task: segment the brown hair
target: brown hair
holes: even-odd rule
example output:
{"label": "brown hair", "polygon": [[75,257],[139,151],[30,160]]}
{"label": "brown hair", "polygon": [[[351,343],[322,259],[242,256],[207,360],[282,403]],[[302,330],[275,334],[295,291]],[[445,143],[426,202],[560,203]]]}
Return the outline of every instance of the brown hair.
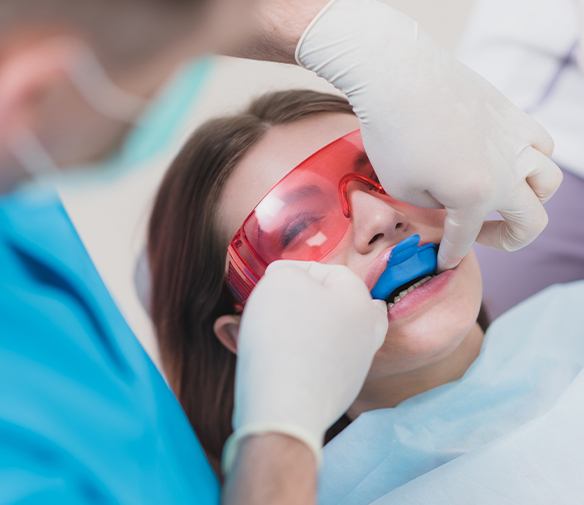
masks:
{"label": "brown hair", "polygon": [[218,202],[225,183],[238,163],[246,153],[272,126],[290,123],[314,114],[335,112],[351,114],[353,110],[344,98],[334,95],[305,90],[293,90],[263,95],[240,114],[208,121],[194,133],[173,162],[160,187],[149,223],[148,256],[152,280],[151,293],[151,312],[160,347],[163,367],[214,468],[218,471],[223,446],[232,429],[231,422],[234,400],[234,377],[236,357],[219,342],[213,331],[214,321],[221,315],[235,313],[234,300],[224,283],[224,273],[227,238],[219,235],[216,219]]}

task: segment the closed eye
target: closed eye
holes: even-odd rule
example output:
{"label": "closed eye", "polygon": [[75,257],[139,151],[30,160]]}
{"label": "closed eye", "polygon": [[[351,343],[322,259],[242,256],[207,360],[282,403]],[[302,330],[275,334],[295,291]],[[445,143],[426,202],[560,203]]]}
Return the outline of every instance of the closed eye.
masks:
{"label": "closed eye", "polygon": [[288,247],[299,235],[313,224],[323,219],[323,215],[300,215],[287,225],[281,237],[281,244],[283,248]]}

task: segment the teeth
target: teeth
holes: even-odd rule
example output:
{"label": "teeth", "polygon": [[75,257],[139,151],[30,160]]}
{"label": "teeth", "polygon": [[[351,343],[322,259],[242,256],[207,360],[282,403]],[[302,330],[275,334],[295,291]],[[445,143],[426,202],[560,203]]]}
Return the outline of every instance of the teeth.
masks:
{"label": "teeth", "polygon": [[388,304],[388,306],[390,309],[396,304],[400,301],[408,294],[415,290],[418,287],[424,284],[430,280],[434,276],[426,276],[418,281],[407,289],[402,291],[398,293],[393,302]]}

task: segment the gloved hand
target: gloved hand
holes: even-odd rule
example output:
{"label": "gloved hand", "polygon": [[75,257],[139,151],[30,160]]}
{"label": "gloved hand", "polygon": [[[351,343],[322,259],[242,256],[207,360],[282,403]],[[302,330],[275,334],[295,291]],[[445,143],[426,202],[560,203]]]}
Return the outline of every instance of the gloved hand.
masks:
{"label": "gloved hand", "polygon": [[234,432],[225,446],[223,465],[226,472],[230,469],[240,441],[247,435],[270,432],[283,433],[304,441],[314,452],[318,462],[325,432],[349,407],[362,387],[374,355],[384,341],[388,325],[386,303],[372,299],[364,283],[346,267],[308,262],[279,261],[271,264],[246,303],[239,332],[235,395]]}
{"label": "gloved hand", "polygon": [[[419,28],[416,22],[378,0],[333,0],[309,25],[296,47],[297,62],[329,81],[347,96],[360,120],[365,147],[380,180],[387,192],[393,196],[419,206],[443,206],[447,211],[444,234],[439,252],[439,269],[453,268],[469,251],[477,236],[480,243],[512,251],[527,245],[541,233],[547,224],[547,215],[542,204],[554,194],[562,179],[561,171],[549,158],[553,149],[553,141],[543,128],[510,102],[485,80],[438,47]],[[484,223],[486,216],[497,210],[505,220]]]}

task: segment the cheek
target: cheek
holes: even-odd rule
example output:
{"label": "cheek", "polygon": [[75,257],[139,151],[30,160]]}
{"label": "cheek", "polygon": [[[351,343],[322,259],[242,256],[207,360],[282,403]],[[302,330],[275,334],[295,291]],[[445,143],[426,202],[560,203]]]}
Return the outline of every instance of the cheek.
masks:
{"label": "cheek", "polygon": [[443,359],[456,349],[476,323],[482,299],[482,285],[479,267],[475,256],[472,252],[460,267],[463,271],[446,295],[437,300],[430,308],[415,318],[395,322],[390,325],[384,344],[375,357],[368,379],[410,371],[417,369]]}

